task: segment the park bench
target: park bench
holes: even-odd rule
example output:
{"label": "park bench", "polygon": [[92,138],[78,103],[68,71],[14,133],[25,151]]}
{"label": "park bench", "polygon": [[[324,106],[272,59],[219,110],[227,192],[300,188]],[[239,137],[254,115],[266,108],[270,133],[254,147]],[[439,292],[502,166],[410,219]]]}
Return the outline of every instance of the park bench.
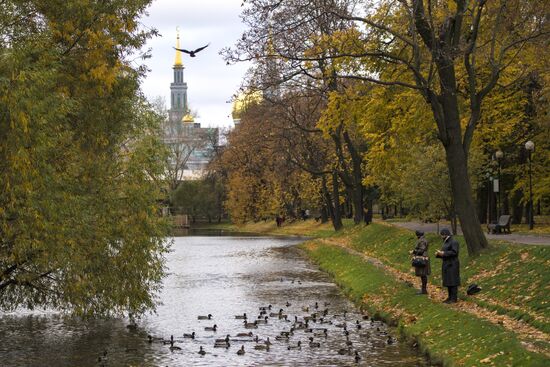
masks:
{"label": "park bench", "polygon": [[505,232],[511,233],[510,225],[511,223],[511,215],[501,215],[496,223],[491,223],[487,225],[488,233],[496,234],[499,233],[507,233]]}

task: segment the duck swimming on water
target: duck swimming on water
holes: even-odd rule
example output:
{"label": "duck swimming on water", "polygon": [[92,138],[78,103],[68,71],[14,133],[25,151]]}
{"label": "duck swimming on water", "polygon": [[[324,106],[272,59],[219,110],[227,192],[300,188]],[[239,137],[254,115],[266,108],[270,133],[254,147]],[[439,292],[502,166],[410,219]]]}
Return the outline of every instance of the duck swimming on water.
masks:
{"label": "duck swimming on water", "polygon": [[217,325],[215,324],[211,327],[205,327],[204,330],[207,331],[214,331],[214,333],[217,329]]}
{"label": "duck swimming on water", "polygon": [[301,348],[301,341],[298,341],[296,345],[292,346],[293,345],[290,345],[286,348],[289,350],[293,350],[297,349],[300,350]]}
{"label": "duck swimming on water", "polygon": [[213,317],[211,316],[213,315],[209,314],[206,316],[198,316],[198,320],[209,320]]}

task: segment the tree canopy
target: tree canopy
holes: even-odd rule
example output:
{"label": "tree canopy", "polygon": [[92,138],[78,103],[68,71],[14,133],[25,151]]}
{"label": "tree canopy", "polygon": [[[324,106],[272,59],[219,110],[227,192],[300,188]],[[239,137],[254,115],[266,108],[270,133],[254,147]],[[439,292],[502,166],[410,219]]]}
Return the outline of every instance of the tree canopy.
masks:
{"label": "tree canopy", "polygon": [[168,250],[165,238],[167,226],[159,215],[157,204],[162,198],[159,179],[163,173],[164,150],[160,144],[157,130],[161,120],[140,94],[138,85],[145,69],[131,67],[131,59],[152,33],[140,30],[138,20],[150,2],[141,0],[100,2],[80,0],[76,1],[2,1],[0,5],[0,308],[6,310],[20,307],[53,307],[82,315],[140,314],[155,307],[155,293],[159,290],[164,272],[164,253]]}

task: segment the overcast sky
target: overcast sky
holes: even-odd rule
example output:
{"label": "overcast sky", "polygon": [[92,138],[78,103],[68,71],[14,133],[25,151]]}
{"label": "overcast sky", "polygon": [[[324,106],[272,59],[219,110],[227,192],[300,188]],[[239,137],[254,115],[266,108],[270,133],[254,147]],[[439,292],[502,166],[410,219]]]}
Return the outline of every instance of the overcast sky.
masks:
{"label": "overcast sky", "polygon": [[145,61],[150,70],[142,86],[145,95],[151,99],[157,96],[163,96],[169,105],[170,85],[173,79],[173,67],[175,56],[176,26],[180,29],[180,47],[187,49],[194,49],[210,43],[209,47],[192,59],[183,53],[184,78],[188,86],[188,99],[191,109],[198,112],[199,117],[195,120],[205,126],[228,126],[233,124],[230,116],[231,104],[227,102],[238,89],[248,65],[243,64],[227,66],[218,52],[224,47],[233,46],[244,30],[244,26],[239,17],[242,0],[155,0],[148,11],[149,16],[142,20],[146,26],[156,28],[161,35],[149,41],[145,48],[152,47],[152,58]]}

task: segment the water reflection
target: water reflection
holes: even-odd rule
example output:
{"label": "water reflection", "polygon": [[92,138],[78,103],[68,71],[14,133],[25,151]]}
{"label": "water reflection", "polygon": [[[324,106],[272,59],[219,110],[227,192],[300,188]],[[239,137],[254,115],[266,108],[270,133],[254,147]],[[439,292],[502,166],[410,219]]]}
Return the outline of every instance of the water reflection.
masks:
{"label": "water reflection", "polygon": [[[157,314],[140,319],[136,330],[127,328],[127,320],[97,320],[85,322],[47,312],[27,314],[19,313],[0,317],[0,353],[3,366],[202,366],[346,366],[355,364],[354,351],[358,351],[361,358],[358,365],[373,366],[425,366],[425,360],[409,347],[399,342],[388,344],[386,339],[393,333],[383,324],[364,319],[351,303],[344,298],[328,277],[303,258],[294,246],[300,239],[256,237],[246,235],[229,237],[197,236],[175,238],[173,249],[168,258],[169,275],[166,280]],[[260,315],[260,307],[272,305],[267,325],[258,325],[257,329],[245,329],[243,321],[236,319],[234,315],[248,314],[250,323]],[[316,311],[319,315],[307,325],[318,330],[297,330],[286,340],[276,340],[284,330],[289,332],[296,318],[301,321]],[[215,348],[215,339],[223,338],[228,334],[232,335],[229,348]],[[260,339],[258,343],[247,337],[236,338],[236,334],[250,331]],[[264,345],[268,337],[272,343],[268,351],[255,349],[255,344]],[[178,350],[172,350],[161,340],[169,340],[172,334]],[[198,320],[197,315],[213,314],[213,320]],[[288,319],[276,317],[282,307]],[[216,332],[203,330],[215,324],[219,327]],[[295,346],[300,340],[303,348],[289,350],[288,346]],[[236,351],[244,345],[245,355],[238,355]],[[195,331],[195,339],[182,337]],[[351,353],[340,355],[338,350],[348,351],[348,342]],[[321,347],[309,345],[310,337]],[[148,334],[155,338],[150,344],[147,338]],[[198,354],[201,345],[206,354]],[[323,316],[323,309],[328,309],[327,316]],[[357,328],[356,321],[360,321],[361,329]]]}

